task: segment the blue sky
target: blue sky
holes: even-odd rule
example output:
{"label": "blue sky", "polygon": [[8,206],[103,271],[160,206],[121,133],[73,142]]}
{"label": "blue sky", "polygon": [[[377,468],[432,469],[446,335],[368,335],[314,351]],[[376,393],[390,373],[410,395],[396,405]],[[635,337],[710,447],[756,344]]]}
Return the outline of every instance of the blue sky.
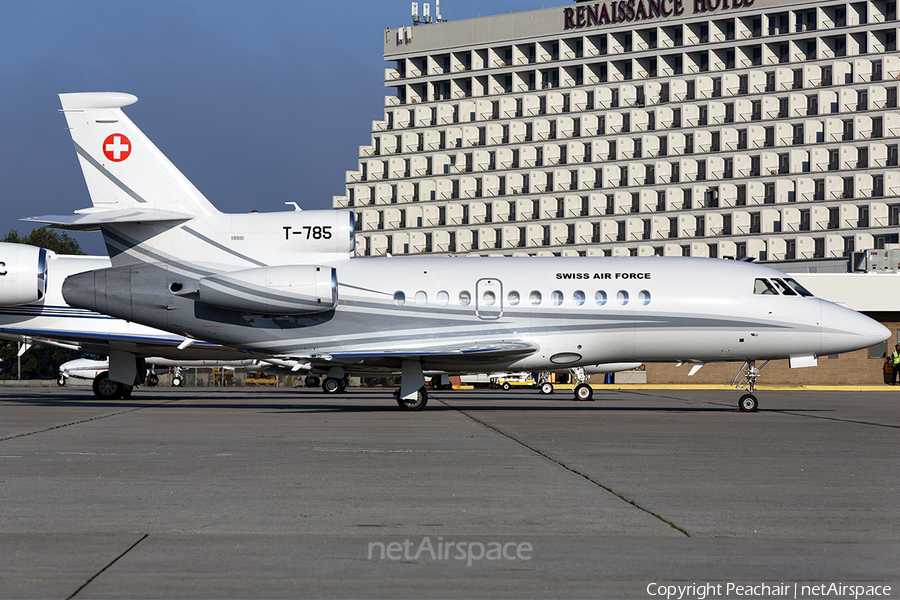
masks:
{"label": "blue sky", "polygon": [[[61,92],[118,91],[136,94],[140,102],[126,109],[128,115],[216,206],[225,212],[274,211],[295,200],[302,208],[330,208],[332,196],[343,194],[344,172],[356,169],[358,146],[369,143],[371,122],[383,117],[383,30],[411,24],[409,0],[329,2],[289,1],[202,1],[12,0],[0,2],[0,200],[0,237],[12,228],[27,234],[32,226],[17,220],[25,216],[68,213],[91,204],[56,95]],[[444,0],[440,8],[444,18],[454,20],[570,4],[565,0]],[[88,253],[105,252],[98,233],[75,234]]]}

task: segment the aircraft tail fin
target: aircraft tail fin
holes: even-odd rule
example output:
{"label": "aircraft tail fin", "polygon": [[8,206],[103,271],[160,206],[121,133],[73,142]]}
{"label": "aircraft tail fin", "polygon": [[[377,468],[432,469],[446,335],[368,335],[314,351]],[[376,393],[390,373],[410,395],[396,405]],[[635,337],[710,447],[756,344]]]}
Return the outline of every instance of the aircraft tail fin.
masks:
{"label": "aircraft tail fin", "polygon": [[60,94],[60,99],[95,211],[138,209],[147,211],[164,210],[198,216],[216,212],[215,208],[140,130],[121,109],[136,102],[138,98],[129,94],[111,92]]}

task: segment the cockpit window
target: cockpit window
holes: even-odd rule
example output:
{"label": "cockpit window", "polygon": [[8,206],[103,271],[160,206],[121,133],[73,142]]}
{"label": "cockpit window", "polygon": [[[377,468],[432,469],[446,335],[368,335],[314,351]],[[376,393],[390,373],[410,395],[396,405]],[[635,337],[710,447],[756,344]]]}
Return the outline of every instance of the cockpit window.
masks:
{"label": "cockpit window", "polygon": [[791,278],[785,278],[784,281],[795,291],[802,296],[807,297],[811,297],[814,295],[810,292],[795,280]]}
{"label": "cockpit window", "polygon": [[795,296],[798,294],[784,282],[782,280],[775,278],[771,280],[781,294],[788,296]]}
{"label": "cockpit window", "polygon": [[754,294],[771,295],[777,295],[778,293],[776,290],[768,280],[760,278],[755,280],[754,287]]}

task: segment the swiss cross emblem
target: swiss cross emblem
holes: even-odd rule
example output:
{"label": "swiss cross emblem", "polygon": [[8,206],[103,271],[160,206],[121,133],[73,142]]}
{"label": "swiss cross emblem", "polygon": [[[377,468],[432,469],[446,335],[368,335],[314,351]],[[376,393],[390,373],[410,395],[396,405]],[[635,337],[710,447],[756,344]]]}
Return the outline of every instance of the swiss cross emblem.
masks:
{"label": "swiss cross emblem", "polygon": [[119,134],[111,134],[103,141],[103,151],[106,158],[114,162],[120,162],[125,160],[130,155],[132,146],[130,141],[125,135]]}

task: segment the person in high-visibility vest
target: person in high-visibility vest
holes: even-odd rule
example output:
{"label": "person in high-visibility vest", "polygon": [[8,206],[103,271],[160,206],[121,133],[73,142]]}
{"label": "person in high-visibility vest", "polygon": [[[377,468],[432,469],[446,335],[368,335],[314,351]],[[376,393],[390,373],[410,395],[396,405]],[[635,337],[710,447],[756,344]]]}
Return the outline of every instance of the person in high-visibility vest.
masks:
{"label": "person in high-visibility vest", "polygon": [[896,344],[894,350],[891,355],[893,366],[893,375],[891,385],[897,385],[898,381],[898,377],[900,377],[900,344]]}

